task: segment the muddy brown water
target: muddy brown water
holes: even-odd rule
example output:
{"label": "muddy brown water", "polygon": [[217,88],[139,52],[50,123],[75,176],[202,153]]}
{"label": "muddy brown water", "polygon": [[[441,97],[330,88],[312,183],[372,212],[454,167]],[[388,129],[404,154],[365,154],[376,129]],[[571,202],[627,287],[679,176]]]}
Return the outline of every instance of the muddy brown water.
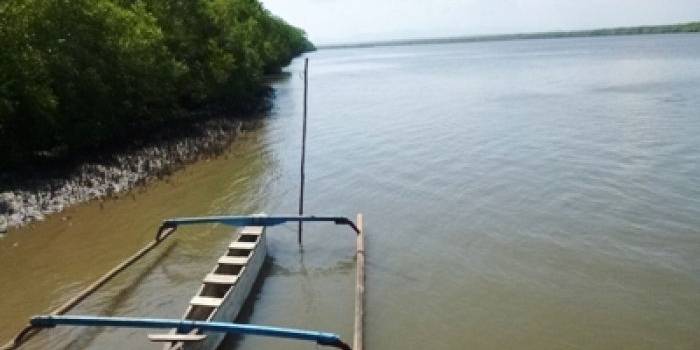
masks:
{"label": "muddy brown water", "polygon": [[[353,216],[363,211],[368,231],[367,286],[367,345],[377,349],[621,349],[697,349],[700,343],[700,173],[700,34],[542,40],[317,51],[311,55],[309,142],[307,158],[307,213]],[[299,59],[276,84],[275,107],[256,129],[246,132],[224,157],[194,164],[166,179],[113,201],[81,205],[0,239],[0,338],[8,338],[28,316],[55,307],[151,239],[161,218],[182,215],[267,212],[292,214],[296,210],[302,87]],[[303,253],[298,250],[293,226],[270,229],[268,239],[270,258],[242,321],[323,330],[351,339],[354,277],[354,238],[346,228],[308,224]],[[178,317],[231,236],[230,230],[219,226],[182,229],[165,244],[72,313]],[[29,349],[150,349],[143,331],[56,329],[37,337]],[[313,349],[313,344],[254,337],[228,338],[223,349]]]}

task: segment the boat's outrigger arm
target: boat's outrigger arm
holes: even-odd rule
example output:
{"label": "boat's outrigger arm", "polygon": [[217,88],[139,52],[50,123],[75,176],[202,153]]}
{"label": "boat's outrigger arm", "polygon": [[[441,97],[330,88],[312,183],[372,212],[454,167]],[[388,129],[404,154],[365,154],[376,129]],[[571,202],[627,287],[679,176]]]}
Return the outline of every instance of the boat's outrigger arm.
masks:
{"label": "boat's outrigger arm", "polygon": [[332,222],[338,225],[345,225],[350,226],[357,234],[361,233],[353,221],[345,217],[323,216],[278,216],[256,215],[248,216],[212,216],[175,218],[164,220],[160,230],[161,232],[166,229],[173,229],[181,225],[204,224],[212,224],[216,223],[239,227],[244,226],[274,226],[290,222]]}
{"label": "boat's outrigger arm", "polygon": [[58,326],[116,327],[127,328],[135,328],[158,329],[176,328],[179,332],[188,333],[196,329],[203,331],[237,334],[244,334],[312,341],[320,345],[335,347],[340,349],[351,350],[350,346],[343,342],[337,334],[316,331],[248,324],[242,324],[223,322],[216,322],[176,319],[162,319],[119,317],[50,315],[31,317],[31,325],[38,328],[50,328]]}

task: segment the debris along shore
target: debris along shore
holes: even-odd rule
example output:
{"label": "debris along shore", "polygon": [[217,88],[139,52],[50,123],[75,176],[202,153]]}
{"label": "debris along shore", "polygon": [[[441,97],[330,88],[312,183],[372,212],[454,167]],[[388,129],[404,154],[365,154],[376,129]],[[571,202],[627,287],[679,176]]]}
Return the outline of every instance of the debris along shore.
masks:
{"label": "debris along shore", "polygon": [[223,153],[239,133],[244,122],[240,119],[222,117],[200,122],[188,126],[185,134],[179,130],[174,137],[171,129],[156,135],[149,141],[132,145],[111,155],[85,161],[71,168],[56,171],[51,174],[29,175],[0,172],[0,233],[6,232],[8,228],[20,226],[42,219],[47,215],[60,212],[71,205],[99,198],[108,198],[143,184],[155,178],[162,178],[185,165],[199,159]]}

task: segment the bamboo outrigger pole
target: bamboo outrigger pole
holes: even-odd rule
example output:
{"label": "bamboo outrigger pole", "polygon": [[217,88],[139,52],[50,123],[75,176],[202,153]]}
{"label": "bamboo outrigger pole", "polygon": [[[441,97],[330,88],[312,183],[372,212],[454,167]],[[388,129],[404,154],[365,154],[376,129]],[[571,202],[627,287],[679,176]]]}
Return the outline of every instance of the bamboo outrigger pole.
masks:
{"label": "bamboo outrigger pole", "polygon": [[[303,207],[304,201],[305,167],[305,155],[307,128],[307,111],[308,89],[308,58],[305,58],[304,65],[304,89],[303,112],[303,121],[302,142],[300,176],[300,181],[299,214],[301,217],[304,211]],[[300,220],[298,228],[298,242],[301,247],[302,241],[302,236],[303,224]]]}
{"label": "bamboo outrigger pole", "polygon": [[[61,306],[51,312],[52,316],[59,316],[68,312],[103,286],[134,263],[150,252],[159,245],[175,231],[175,227],[161,227],[156,234],[154,240],[149,243],[133,255],[122,262],[114,268],[84,289],[80,293],[69,300]],[[23,329],[9,342],[0,349],[4,350],[9,349],[15,349],[35,335],[42,329],[37,328],[30,324]]]}
{"label": "bamboo outrigger pole", "polygon": [[352,350],[337,334],[318,331],[250,324],[176,319],[160,319],[125,317],[81,316],[46,315],[33,317],[31,321],[31,325],[38,328],[52,328],[58,326],[108,327],[129,328],[144,328],[148,329],[163,328],[175,328],[183,332],[190,332],[194,330],[217,332],[232,334],[244,334],[291,339],[313,341],[320,345],[328,346],[346,350]]}

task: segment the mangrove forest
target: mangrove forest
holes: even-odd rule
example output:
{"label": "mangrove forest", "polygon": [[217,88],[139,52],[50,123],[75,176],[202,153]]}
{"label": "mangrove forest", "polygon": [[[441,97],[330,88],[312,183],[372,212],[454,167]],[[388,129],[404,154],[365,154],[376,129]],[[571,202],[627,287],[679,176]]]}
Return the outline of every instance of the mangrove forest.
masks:
{"label": "mangrove forest", "polygon": [[6,0],[0,3],[0,131],[0,165],[13,164],[24,158],[58,154],[71,155],[127,140],[135,134],[143,133],[192,116],[190,112],[212,104],[231,111],[241,111],[259,102],[264,74],[277,72],[296,55],[313,49],[304,32],[270,13],[256,0]]}

